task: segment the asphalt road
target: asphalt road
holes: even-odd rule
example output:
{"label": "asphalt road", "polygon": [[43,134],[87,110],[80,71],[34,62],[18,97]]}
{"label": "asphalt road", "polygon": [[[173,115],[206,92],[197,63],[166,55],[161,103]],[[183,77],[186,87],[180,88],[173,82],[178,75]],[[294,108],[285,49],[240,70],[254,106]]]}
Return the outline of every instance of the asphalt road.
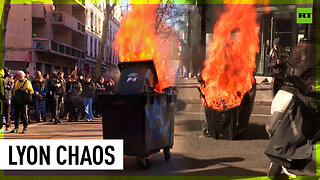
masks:
{"label": "asphalt road", "polygon": [[[172,151],[172,156],[169,162],[164,161],[163,152],[150,156],[149,161],[151,165],[150,170],[143,170],[138,166],[134,157],[125,157],[125,163],[124,171],[27,171],[5,171],[5,176],[16,176],[20,175],[39,176],[43,175],[50,176],[70,176],[74,175],[81,176],[156,176],[169,176],[173,175],[184,176],[265,176],[269,166],[269,160],[264,154],[264,150],[268,142],[268,139],[264,129],[264,126],[268,120],[270,111],[270,106],[256,106],[253,111],[247,131],[239,140],[230,141],[222,140],[217,140],[202,135],[201,120],[205,118],[200,106],[184,112],[176,113],[175,120],[175,126],[174,145]],[[56,125],[51,122],[32,124],[29,126],[27,134],[18,133],[14,134],[9,133],[5,134],[5,139],[102,139],[102,124],[101,119],[96,119],[92,122],[66,122]]]}

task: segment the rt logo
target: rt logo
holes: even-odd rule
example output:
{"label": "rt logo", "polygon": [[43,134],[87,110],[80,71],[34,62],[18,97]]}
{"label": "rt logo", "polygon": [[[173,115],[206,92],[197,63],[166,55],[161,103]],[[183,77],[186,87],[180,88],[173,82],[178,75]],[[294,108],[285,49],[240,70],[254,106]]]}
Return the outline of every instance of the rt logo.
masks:
{"label": "rt logo", "polygon": [[312,24],[312,8],[297,8],[297,23],[300,24]]}

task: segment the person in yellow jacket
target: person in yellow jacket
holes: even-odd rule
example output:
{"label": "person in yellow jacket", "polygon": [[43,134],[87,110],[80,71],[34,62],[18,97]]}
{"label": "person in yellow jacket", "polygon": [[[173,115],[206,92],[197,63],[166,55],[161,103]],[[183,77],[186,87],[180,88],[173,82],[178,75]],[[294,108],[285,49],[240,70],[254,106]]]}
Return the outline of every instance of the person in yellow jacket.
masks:
{"label": "person in yellow jacket", "polygon": [[27,131],[28,121],[27,116],[28,104],[32,94],[34,93],[31,82],[27,79],[25,77],[25,73],[22,71],[18,71],[16,74],[17,79],[15,82],[13,91],[12,104],[14,108],[15,124],[15,128],[10,133],[14,133],[18,132],[19,126],[19,121],[20,119],[23,123],[23,128],[24,126],[22,133],[26,133]]}

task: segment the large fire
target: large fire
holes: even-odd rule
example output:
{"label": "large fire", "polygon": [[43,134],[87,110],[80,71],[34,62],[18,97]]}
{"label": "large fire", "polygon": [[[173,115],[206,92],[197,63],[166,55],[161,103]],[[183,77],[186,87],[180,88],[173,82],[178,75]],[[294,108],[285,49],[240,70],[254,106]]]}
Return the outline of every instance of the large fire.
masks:
{"label": "large fire", "polygon": [[166,88],[174,84],[174,74],[170,70],[167,59],[166,55],[162,53],[160,36],[156,34],[155,27],[155,11],[158,5],[133,5],[131,10],[127,14],[121,22],[120,27],[116,35],[114,43],[115,49],[119,54],[120,60],[121,62],[136,61],[153,60],[156,68],[159,83],[156,87],[156,91],[162,92],[162,89]]}
{"label": "large fire", "polygon": [[253,5],[247,4],[230,5],[226,5],[226,10],[220,17],[214,28],[212,40],[209,47],[209,58],[202,72],[202,78],[205,82],[205,86],[201,86],[201,90],[205,97],[206,106],[210,107],[216,110],[222,110],[234,107],[239,106],[245,93],[251,89],[254,82],[253,74],[256,66],[255,63],[256,54],[259,50],[259,36],[258,38],[259,27],[256,21],[256,12]]}

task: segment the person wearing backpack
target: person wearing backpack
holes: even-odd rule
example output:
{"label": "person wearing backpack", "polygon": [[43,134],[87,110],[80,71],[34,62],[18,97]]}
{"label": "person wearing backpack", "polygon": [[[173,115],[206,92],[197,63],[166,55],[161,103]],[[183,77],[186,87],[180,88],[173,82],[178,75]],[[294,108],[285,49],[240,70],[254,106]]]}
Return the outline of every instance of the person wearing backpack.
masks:
{"label": "person wearing backpack", "polygon": [[10,132],[13,133],[17,133],[19,129],[19,121],[20,119],[23,123],[23,129],[22,133],[26,133],[27,131],[28,122],[27,115],[27,106],[30,101],[31,95],[34,93],[31,82],[27,79],[25,77],[25,73],[22,71],[18,71],[16,74],[17,79],[14,84],[13,94],[12,101],[12,105],[14,106],[15,110],[14,117],[15,115],[15,128]]}

